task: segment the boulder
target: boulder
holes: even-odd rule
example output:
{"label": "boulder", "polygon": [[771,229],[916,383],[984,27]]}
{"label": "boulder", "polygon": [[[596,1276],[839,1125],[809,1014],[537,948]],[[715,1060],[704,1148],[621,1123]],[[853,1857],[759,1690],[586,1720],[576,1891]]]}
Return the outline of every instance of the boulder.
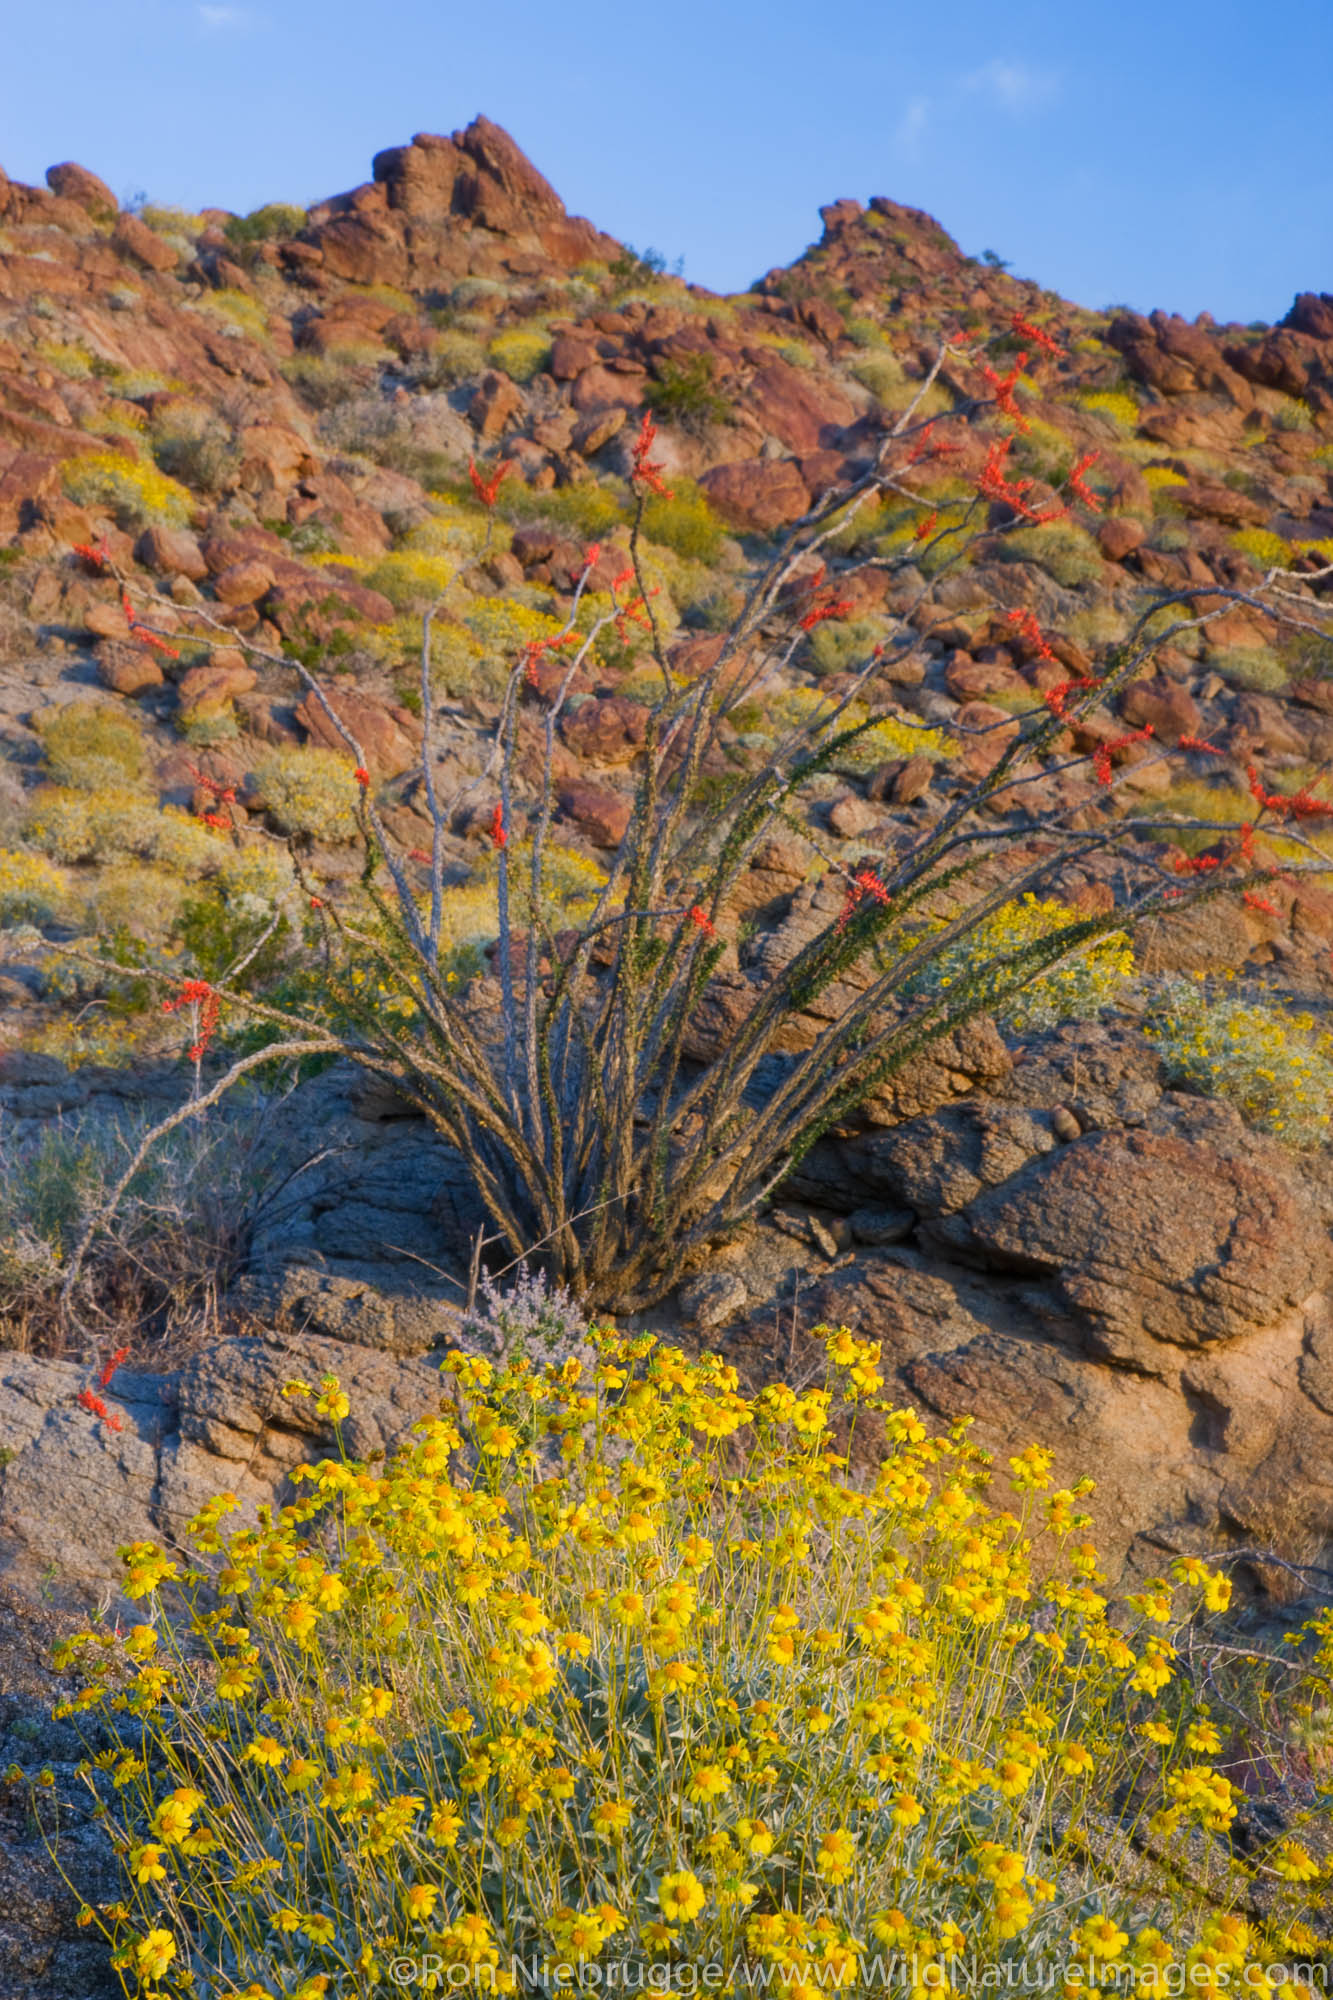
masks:
{"label": "boulder", "polygon": [[48,167],[45,178],[48,186],[60,199],[74,204],[98,220],[109,220],[117,216],[119,205],[109,187],[91,171],[73,162],[65,162]]}
{"label": "boulder", "polygon": [[564,786],[559,795],[560,812],[594,846],[607,849],[617,849],[628,828],[632,811],[632,802],[620,794],[604,788],[582,783]]}
{"label": "boulder", "polygon": [[649,711],[641,704],[619,695],[602,698],[591,697],[562,714],[559,727],[562,739],[574,754],[590,762],[617,765],[631,762],[645,743]]}
{"label": "boulder", "polygon": [[[357,691],[337,691],[326,694],[328,703],[359,744],[367,767],[377,782],[391,778],[412,767],[418,760],[419,727],[405,710],[393,708],[375,696]],[[295,718],[312,743],[350,755],[347,743],[313,694],[307,694],[295,710]]]}
{"label": "boulder", "polygon": [[933,1238],[951,1254],[994,1268],[1050,1277],[1054,1297],[1082,1328],[1088,1352],[1144,1371],[1161,1372],[1159,1344],[1195,1350],[1227,1343],[1271,1326],[1319,1291],[1331,1275],[1328,1231],[1278,1146],[1246,1131],[1234,1109],[1220,1102],[1167,1100],[1142,1130],[1094,1134],[1034,1158],[1003,1185],[966,1200],[933,1226]]}
{"label": "boulder", "polygon": [[490,370],[484,375],[469,404],[468,413],[470,419],[482,439],[496,439],[521,419],[526,406],[522,392],[510,377],[497,370]]}
{"label": "boulder", "polygon": [[711,467],[698,480],[714,510],[730,525],[766,533],[800,519],[811,507],[811,494],[793,462],[781,459],[734,462]]}
{"label": "boulder", "polygon": [[113,246],[123,255],[129,257],[150,271],[163,272],[175,269],[178,260],[176,251],[136,215],[126,213],[119,216],[112,238]]}
{"label": "boulder", "polygon": [[161,576],[183,576],[197,583],[208,575],[208,566],[196,537],[187,530],[155,526],[144,529],[135,545],[135,559]]}
{"label": "boulder", "polygon": [[114,639],[102,641],[94,648],[99,680],[107,689],[128,698],[164,683],[164,674],[154,651],[148,647],[129,642],[118,642]]}
{"label": "boulder", "polygon": [[1157,678],[1133,683],[1123,693],[1120,700],[1120,711],[1125,720],[1135,728],[1149,726],[1155,736],[1170,744],[1176,744],[1182,735],[1198,736],[1201,731],[1201,714],[1197,704],[1187,690],[1174,681]]}

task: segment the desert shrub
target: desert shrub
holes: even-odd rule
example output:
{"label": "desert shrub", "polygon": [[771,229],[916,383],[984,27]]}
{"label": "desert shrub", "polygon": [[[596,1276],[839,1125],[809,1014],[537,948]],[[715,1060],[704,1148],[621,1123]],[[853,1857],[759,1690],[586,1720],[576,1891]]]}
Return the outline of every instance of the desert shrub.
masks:
{"label": "desert shrub", "polygon": [[189,491],[156,467],[135,462],[113,451],[67,459],[61,473],[66,493],[79,505],[102,508],[112,513],[122,528],[156,524],[180,527],[188,525],[193,504]]}
{"label": "desert shrub", "polygon": [[874,645],[884,638],[886,627],[882,619],[866,617],[855,619],[831,620],[816,625],[809,633],[805,643],[814,670],[821,674],[843,673],[864,665],[870,658]]}
{"label": "desert shrub", "polygon": [[644,506],[643,531],[648,538],[687,560],[708,564],[717,560],[725,531],[702,490],[691,479],[676,477],[669,496],[653,494]]}
{"label": "desert shrub", "polygon": [[483,371],[486,365],[486,352],[479,338],[452,328],[439,333],[426,353],[412,357],[403,370],[408,385],[423,389],[447,389]]}
{"label": "desert shrub", "polygon": [[93,357],[88,349],[77,343],[40,339],[33,344],[33,357],[39,363],[73,380],[87,380],[93,375]]}
{"label": "desert shrub", "polygon": [[[828,760],[828,768],[848,776],[863,776],[891,759],[922,755],[937,761],[957,756],[957,744],[942,731],[888,715],[870,722],[864,708],[854,703],[845,712],[840,729],[858,728],[860,733],[839,747]],[[815,689],[799,687],[787,690],[764,704],[776,724],[787,729],[808,728],[817,717],[833,713],[835,701]]]}
{"label": "desert shrub", "polygon": [[1005,536],[998,551],[1003,560],[1029,561],[1041,568],[1063,587],[1072,589],[1081,584],[1098,581],[1102,573],[1103,561],[1095,542],[1086,530],[1071,522],[1026,525]]}
{"label": "desert shrub", "polygon": [[398,611],[409,611],[430,603],[441,595],[457,573],[457,562],[440,555],[405,549],[385,555],[367,572],[365,582],[388,598]]}
{"label": "desert shrub", "polygon": [[1189,481],[1182,472],[1177,472],[1174,466],[1144,466],[1143,477],[1153,493],[1153,504],[1171,505],[1171,487],[1176,486],[1189,486]]}
{"label": "desert shrub", "polygon": [[664,360],[658,363],[656,377],[645,386],[644,400],[659,421],[695,432],[726,420],[729,408],[727,401],[715,386],[713,361],[708,354],[698,353],[679,361]]}
{"label": "desert shrub", "polygon": [[137,211],[146,225],[165,238],[176,236],[187,238],[198,237],[206,226],[202,216],[174,206],[147,202]]}
{"label": "desert shrub", "polygon": [[[744,1395],[722,1361],[594,1329],[592,1366],[448,1356],[455,1402],[373,1470],[347,1457],[348,1399],[334,1376],[286,1392],[311,1402],[334,1451],[296,1470],[300,1504],[229,1532],[230,1494],[204,1505],[189,1526],[189,1568],[147,1541],[123,1549],[123,1587],[145,1610],[129,1630],[76,1632],[55,1655],[82,1688],[57,1710],[90,1732],[90,1781],[124,1861],[123,1903],[99,1914],[128,1992],[319,1995],[337,1984],[386,1995],[404,1966],[503,1990],[532,1962],[569,1961],[579,1979],[666,1990],[706,1957],[801,1992],[892,1984],[884,1967],[917,1957],[916,1991],[949,1990],[949,1961],[966,1950],[1014,1984],[1034,1957],[1090,1960],[1099,1985],[1122,1966],[1142,1985],[1162,1958],[1230,1968],[1260,1987],[1296,1923],[1325,1901],[1302,1843],[1274,1836],[1244,1860],[1228,1841],[1239,1795],[1218,1762],[1231,1722],[1174,1663],[1190,1622],[1226,1607],[1230,1581],[1193,1557],[1111,1603],[1085,1535],[1088,1481],[1054,1491],[1049,1450],[1029,1446],[999,1472],[959,1426],[941,1437],[880,1399],[879,1345],[827,1327],[824,1385]],[[1290,1677],[1312,1704],[1326,1694],[1333,1616],[1314,1620],[1316,1653]],[[1254,1874],[1271,1885],[1265,1922],[1220,1917]],[[873,1476],[850,1474],[837,1447],[854,1423]],[[1146,1870],[1133,1840],[1163,1858]]]}
{"label": "desert shrub", "polygon": [[1282,536],[1264,528],[1250,527],[1235,532],[1231,537],[1231,545],[1250,557],[1260,568],[1285,567],[1291,563],[1294,552],[1290,544]]}
{"label": "desert shrub", "polygon": [[487,358],[514,381],[525,385],[548,365],[551,353],[551,339],[548,333],[541,329],[513,328],[496,335],[487,348]]}
{"label": "desert shrub", "polygon": [[272,818],[283,832],[330,842],[349,841],[356,833],[356,788],[351,757],[316,746],[275,749],[258,762],[253,773],[255,786]]}
{"label": "desert shrub", "polygon": [[1209,655],[1209,664],[1231,684],[1256,692],[1277,694],[1285,690],[1289,682],[1288,668],[1278,653],[1267,647],[1234,647],[1217,649]]}
{"label": "desert shrub", "polygon": [[66,885],[64,876],[44,856],[13,850],[0,850],[0,925],[47,922],[57,914],[65,901]]}
{"label": "desert shrub", "polygon": [[1328,1134],[1333,1103],[1333,1035],[1317,1031],[1312,1017],[1262,1002],[1251,1002],[1212,992],[1203,981],[1176,979],[1167,982],[1151,1007],[1144,1030],[1158,1047],[1169,1078],[1202,1094],[1223,1097],[1235,1105],[1247,1121],[1297,1147],[1315,1146]]}
{"label": "desert shrub", "polygon": [[[267,1105],[259,1097],[231,1102],[208,1126],[187,1125],[168,1136],[142,1165],[113,1214],[107,1201],[155,1114],[122,1104],[115,1112],[77,1113],[28,1131],[0,1130],[0,1307],[10,1337],[23,1347],[59,1353],[67,1341],[58,1292],[89,1219],[106,1216],[79,1278],[77,1300],[83,1335],[95,1337],[105,1353],[132,1343],[137,1359],[150,1342],[164,1365],[221,1328],[224,1294],[240,1272],[252,1229],[274,1198],[269,1160]],[[135,1022],[98,1012],[84,1030],[45,1038],[48,1051],[70,1061],[123,1061],[142,1039]],[[114,1415],[115,1381],[103,1391]]]}
{"label": "desert shrub", "polygon": [[1133,395],[1123,388],[1088,392],[1079,397],[1079,404],[1083,409],[1099,413],[1109,418],[1123,430],[1132,431],[1137,428],[1141,413],[1138,403]]}
{"label": "desert shrub", "polygon": [[53,782],[89,792],[110,784],[121,786],[137,784],[143,777],[146,757],[142,728],[133,711],[104,702],[72,701],[43,714],[36,725]]}
{"label": "desert shrub", "polygon": [[[1018,993],[996,1006],[1000,1019],[1020,1032],[1038,1031],[1072,1019],[1092,1019],[1124,997],[1126,982],[1134,978],[1134,954],[1127,934],[1114,931],[1081,945]],[[932,963],[924,984],[942,988],[992,965],[998,969],[1015,951],[1078,922],[1078,912],[1054,899],[1040,899],[1031,893],[996,910],[967,938],[945,949]]]}
{"label": "desert shrub", "polygon": [[206,294],[196,310],[215,315],[247,336],[260,341],[266,340],[268,333],[268,316],[262,304],[244,291],[224,287]]}
{"label": "desert shrub", "polygon": [[268,203],[244,216],[231,216],[224,226],[224,232],[230,242],[241,247],[295,235],[306,226],[306,211],[294,205],[281,203]]}
{"label": "desert shrub", "polygon": [[217,494],[228,484],[238,462],[230,428],[217,417],[203,408],[172,410],[153,425],[152,449],[157,466],[172,478],[203,493]]}
{"label": "desert shrub", "polygon": [[88,927],[98,934],[113,936],[120,933],[145,941],[162,943],[174,934],[180,918],[186,889],[181,876],[161,867],[130,862],[103,869],[86,896],[84,906]]}
{"label": "desert shrub", "polygon": [[625,511],[613,492],[599,482],[589,481],[542,492],[517,488],[511,484],[501,489],[498,513],[515,524],[528,520],[546,521],[574,536],[589,540],[603,538],[625,521]]}
{"label": "desert shrub", "polygon": [[369,371],[331,353],[320,355],[302,352],[288,358],[279,365],[284,378],[310,408],[318,412],[327,412],[362,392],[369,378]]}
{"label": "desert shrub", "polygon": [[140,791],[110,787],[85,792],[61,785],[40,788],[31,800],[24,824],[25,837],[40,850],[60,862],[103,861],[136,857],[155,860],[181,874],[203,875],[216,868],[223,852],[222,842],[201,823],[174,808],[160,809]]}
{"label": "desert shrub", "polygon": [[886,348],[875,348],[855,359],[850,365],[850,374],[880,402],[887,402],[889,398],[897,395],[906,387],[906,376],[902,366],[894,353]]}
{"label": "desert shrub", "polygon": [[1284,398],[1273,419],[1275,428],[1280,431],[1311,433],[1315,428],[1313,415],[1308,405],[1302,398]]}
{"label": "desert shrub", "polygon": [[1028,422],[1027,430],[1017,435],[1013,462],[1018,473],[1034,477],[1054,487],[1062,484],[1072,462],[1073,454],[1069,438],[1055,426],[1033,416]]}

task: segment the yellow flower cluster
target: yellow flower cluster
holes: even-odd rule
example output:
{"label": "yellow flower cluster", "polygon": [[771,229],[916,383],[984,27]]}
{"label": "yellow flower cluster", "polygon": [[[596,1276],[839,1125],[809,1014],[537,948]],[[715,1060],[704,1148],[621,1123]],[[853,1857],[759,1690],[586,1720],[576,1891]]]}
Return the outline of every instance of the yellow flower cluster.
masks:
{"label": "yellow flower cluster", "polygon": [[[1135,969],[1133,949],[1125,932],[1113,932],[1080,944],[1014,994],[996,1001],[996,1009],[1007,1022],[1021,1031],[1039,1030],[1062,1020],[1092,1018],[1116,1001]],[[1023,898],[1006,904],[937,955],[924,977],[942,989],[980,973],[992,975],[998,987],[1021,956],[1083,921],[1078,911],[1053,898],[1039,899],[1029,891]],[[919,942],[916,934],[904,937],[904,946]],[[942,918],[935,928],[945,929]]]}
{"label": "yellow flower cluster", "polygon": [[[1141,1822],[1157,1844],[1213,1842],[1207,1894],[1241,1865],[1225,1848],[1236,1800],[1225,1775],[1203,1760],[1222,1740],[1189,1677],[1176,1675],[1174,1634],[1203,1598],[1222,1606],[1227,1580],[1191,1558],[1117,1605],[1105,1593],[1081,1508],[1092,1482],[1054,1488],[1051,1453],[1033,1446],[1000,1474],[959,1423],[943,1436],[883,1400],[879,1346],[845,1328],[825,1329],[826,1382],[747,1395],[722,1360],[592,1328],[592,1364],[446,1358],[447,1398],[390,1459],[360,1465],[340,1452],[296,1469],[297,1501],[228,1533],[229,1494],[194,1517],[189,1562],[142,1542],[123,1550],[125,1594],[147,1606],[143,1624],[77,1634],[59,1653],[83,1686],[62,1711],[87,1718],[97,1740],[88,1773],[126,1861],[126,1900],[100,1913],[130,1992],[264,2000],[389,1993],[389,1964],[409,1956],[509,1990],[533,1959],[665,1968],[717,1956],[805,1996],[875,1980],[875,1954],[914,1957],[919,1993],[952,1994],[950,1962],[966,1951],[997,1967],[1040,1951],[1141,1967],[1145,1992],[1165,1961],[1234,1962],[1260,1991],[1296,1915],[1325,1906],[1328,1881],[1306,1845],[1275,1848],[1265,1933],[1191,1901],[1199,1868],[1152,1883],[1115,1860]],[[350,1403],[333,1376],[288,1385],[340,1439]]]}
{"label": "yellow flower cluster", "polygon": [[39,855],[13,850],[0,850],[0,924],[23,922],[42,922],[50,919],[62,905],[66,892],[66,882],[60,871]]}
{"label": "yellow flower cluster", "polygon": [[1139,406],[1134,397],[1125,390],[1105,390],[1086,393],[1079,398],[1080,406],[1084,409],[1104,414],[1123,429],[1132,431],[1137,429],[1141,414]]}
{"label": "yellow flower cluster", "polygon": [[1167,982],[1146,1022],[1145,1031],[1157,1045],[1170,1078],[1204,1094],[1223,1097],[1235,1104],[1247,1121],[1298,1147],[1318,1144],[1328,1133],[1333,1102],[1333,1042],[1327,1034],[1319,1034],[1312,1016],[1294,1014],[1284,1008],[1211,995],[1205,982],[1178,979]]}
{"label": "yellow flower cluster", "polygon": [[179,527],[188,526],[194,502],[188,489],[149,463],[139,463],[118,452],[112,451],[67,459],[62,474],[65,491],[78,505],[105,508],[114,514],[122,526],[150,522]]}

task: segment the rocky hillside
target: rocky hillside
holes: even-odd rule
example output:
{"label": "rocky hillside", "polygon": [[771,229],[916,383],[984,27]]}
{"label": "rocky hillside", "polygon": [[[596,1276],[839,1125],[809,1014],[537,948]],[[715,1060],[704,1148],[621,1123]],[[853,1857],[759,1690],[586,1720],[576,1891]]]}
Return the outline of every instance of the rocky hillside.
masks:
{"label": "rocky hillside", "polygon": [[[64,163],[37,189],[0,178],[0,904],[12,940],[0,965],[0,1106],[19,1153],[60,1119],[183,1090],[182,1027],[127,976],[144,963],[209,969],[248,920],[292,893],[288,835],[330,894],[356,870],[343,746],[286,661],[317,662],[365,750],[380,809],[408,867],[423,865],[417,681],[421,610],[437,598],[443,760],[455,775],[479,771],[515,649],[558,628],[595,540],[590,590],[604,592],[625,562],[631,441],[650,409],[673,494],[648,506],[646,558],[677,673],[707,663],[753,565],[823,489],[862,469],[935,360],[939,340],[999,336],[988,355],[1022,417],[1008,464],[1037,504],[1081,464],[1089,503],[1060,523],[987,538],[918,605],[930,568],[858,569],[838,620],[816,623],[765,701],[733,716],[727,756],[739,764],[912,612],[921,640],[878,699],[874,758],[819,780],[807,832],[761,853],[696,1056],[721,1045],[745,987],[785,960],[842,889],[828,872],[920,825],[995,752],[975,745],[957,760],[901,723],[1012,723],[1068,675],[1085,675],[1158,590],[1189,585],[1214,616],[1064,746],[1113,758],[1124,798],[1212,822],[1252,813],[1254,794],[1315,789],[1333,752],[1333,651],[1312,616],[1291,632],[1211,592],[1251,589],[1274,563],[1305,575],[1317,611],[1333,551],[1333,297],[1305,293],[1273,327],[1085,310],[961,252],[935,220],[882,198],[825,207],[820,242],[739,296],[709,295],[573,217],[508,136],[481,118],[451,139],[424,134],[375,156],[370,182],[308,210],[122,212],[92,171]],[[802,1326],[835,1316],[882,1340],[904,1396],[943,1417],[975,1411],[989,1442],[1063,1437],[1068,1469],[1105,1476],[1110,1545],[1150,1569],[1164,1547],[1275,1546],[1302,1563],[1333,1534],[1333,1349],[1324,1139],[1333,893],[1276,879],[1264,898],[1234,897],[1140,943],[1138,981],[1059,1026],[981,1028],[810,1158],[772,1216],[719,1267],[692,1278],[664,1321],[722,1341],[752,1373],[792,1367]],[[376,1443],[417,1409],[445,1308],[430,1282],[476,1225],[467,1193],[428,1135],[335,1077],[290,1114],[289,1164],[327,1130],[338,1147],[252,1250],[246,1317],[205,1353],[135,1352],[117,1431],[77,1407],[88,1355],[3,1357],[1,1510],[12,1564],[96,1569],[118,1537],[167,1528],[219,1482],[258,1495],[307,1444],[273,1418],[273,1378],[298,1326],[352,1351],[341,1372],[372,1399]],[[557,775],[567,896],[576,908],[624,831],[652,685],[631,639],[601,650],[562,718]],[[460,973],[483,993],[495,898],[487,802],[453,826],[449,935]],[[1157,980],[1189,972],[1239,978],[1253,1017],[1207,1016],[1193,1054],[1149,1031]],[[920,509],[887,503],[836,546],[838,559],[910,546]],[[104,985],[43,962],[32,937],[106,942],[120,971]],[[988,391],[980,368],[949,364],[926,396],[937,415]],[[1061,884],[1074,907],[1111,909],[1118,886],[1110,863]],[[170,597],[145,633],[105,565]],[[931,501],[972,493],[982,445],[969,445]],[[1056,777],[1070,806],[1094,791],[1086,770]],[[1182,736],[1213,748],[1167,761]]]}

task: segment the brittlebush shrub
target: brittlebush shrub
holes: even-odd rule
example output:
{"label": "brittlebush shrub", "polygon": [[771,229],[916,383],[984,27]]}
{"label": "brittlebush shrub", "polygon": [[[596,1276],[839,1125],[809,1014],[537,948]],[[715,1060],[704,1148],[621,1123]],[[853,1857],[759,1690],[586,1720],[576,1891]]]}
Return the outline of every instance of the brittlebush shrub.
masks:
{"label": "brittlebush shrub", "polygon": [[258,762],[253,773],[255,787],[271,817],[283,832],[335,843],[353,839],[357,830],[354,767],[351,757],[315,746],[275,750]]}
{"label": "brittlebush shrub", "polygon": [[62,873],[42,856],[14,850],[0,850],[0,925],[46,922],[56,915],[65,900],[66,884]]}
{"label": "brittlebush shrub", "polygon": [[48,771],[55,783],[88,792],[112,786],[136,785],[144,776],[146,749],[141,725],[133,712],[101,702],[73,701],[40,715],[33,723],[43,747]]}
{"label": "brittlebush shrub", "polygon": [[1177,979],[1168,981],[1149,1012],[1145,1031],[1157,1046],[1170,1079],[1204,1095],[1223,1097],[1234,1104],[1248,1122],[1298,1148],[1316,1145],[1328,1135],[1333,1109],[1333,1036],[1318,1031],[1313,1017],[1276,1006],[1212,994],[1205,982]]}
{"label": "brittlebush shrub", "polygon": [[[1133,949],[1126,933],[1107,933],[1074,952],[995,1008],[1005,1023],[1021,1032],[1039,1031],[1067,1020],[1093,1019],[1123,996],[1135,969]],[[993,966],[997,980],[1013,955],[1036,941],[1078,922],[1079,912],[1054,898],[1040,899],[1030,893],[999,908],[970,934],[935,957],[916,990],[940,990],[984,968]]]}
{"label": "brittlebush shrub", "polygon": [[136,463],[114,451],[67,459],[62,475],[65,492],[79,505],[110,510],[123,530],[153,524],[180,527],[189,525],[193,503],[189,490],[151,464]]}
{"label": "brittlebush shrub", "polygon": [[[1200,1609],[1225,1609],[1230,1583],[1193,1558],[1111,1606],[1079,1507],[1092,1482],[1052,1491],[1049,1452],[1029,1447],[999,1480],[960,1422],[944,1437],[880,1400],[879,1346],[827,1328],[827,1385],[743,1395],[722,1361],[593,1329],[593,1363],[447,1357],[455,1397],[386,1462],[358,1465],[341,1450],[294,1471],[300,1502],[224,1536],[231,1495],[207,1504],[191,1523],[188,1567],[147,1542],[123,1550],[125,1592],[147,1606],[142,1624],[74,1636],[57,1656],[87,1683],[60,1711],[87,1717],[101,1746],[86,1769],[126,1869],[125,1900],[103,1917],[127,1993],[259,1999],[389,1995],[402,1980],[509,1990],[533,1960],[569,1963],[587,1980],[664,1985],[707,1957],[731,1965],[737,1991],[759,1980],[803,1993],[884,1987],[892,1953],[925,1966],[911,1990],[950,1993],[948,1957],[967,1952],[1009,1979],[1037,1953],[1152,1983],[1163,1961],[1225,1967],[1270,1993],[1265,1968],[1302,1938],[1325,1896],[1299,1839],[1269,1840],[1243,1864],[1227,1847],[1238,1795],[1213,1759],[1223,1744],[1196,1677],[1176,1672],[1181,1626]],[[341,1443],[356,1427],[336,1377],[288,1386]],[[1267,1922],[1219,1914],[1252,1873],[1265,1879]],[[1306,1682],[1322,1693],[1333,1656],[1333,1613]],[[1153,1875],[1127,1844],[1147,1837],[1165,1864]],[[849,1432],[871,1469],[855,1479],[844,1455]]]}

